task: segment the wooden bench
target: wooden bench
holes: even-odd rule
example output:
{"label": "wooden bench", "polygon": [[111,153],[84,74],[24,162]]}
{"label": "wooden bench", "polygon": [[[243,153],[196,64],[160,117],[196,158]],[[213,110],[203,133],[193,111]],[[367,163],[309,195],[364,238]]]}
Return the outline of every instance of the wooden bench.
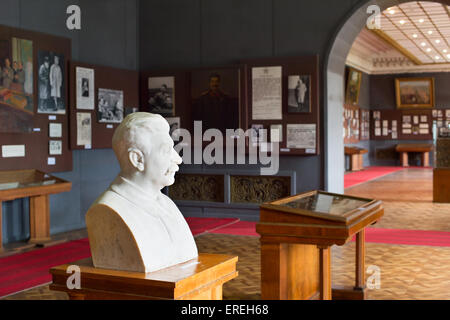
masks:
{"label": "wooden bench", "polygon": [[410,152],[421,153],[422,165],[424,167],[428,167],[429,165],[429,152],[433,150],[433,145],[431,144],[400,144],[396,146],[396,152],[400,153],[401,157],[401,165],[404,167],[409,167],[409,158],[408,153]]}
{"label": "wooden bench", "polygon": [[368,151],[368,150],[362,148],[354,147],[345,147],[344,151],[345,155],[350,157],[350,171],[360,171],[364,169],[363,160],[363,155],[369,152]]}
{"label": "wooden bench", "polygon": [[[66,292],[71,300],[130,300],[198,300],[222,300],[222,287],[224,283],[237,277],[236,264],[238,260],[237,256],[217,254],[199,254],[198,258],[161,270],[149,273],[142,273],[103,269],[94,267],[91,258],[80,260],[72,263],[50,268],[53,283],[49,286],[51,290]],[[79,268],[80,287],[69,288],[68,284],[76,285],[75,274],[72,268],[68,269],[71,265]]]}

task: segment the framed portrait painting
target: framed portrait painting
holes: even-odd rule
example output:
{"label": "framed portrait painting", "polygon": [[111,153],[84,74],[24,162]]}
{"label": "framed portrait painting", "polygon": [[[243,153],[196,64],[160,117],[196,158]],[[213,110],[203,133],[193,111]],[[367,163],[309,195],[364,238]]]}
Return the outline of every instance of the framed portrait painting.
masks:
{"label": "framed portrait painting", "polygon": [[395,80],[396,96],[397,108],[433,108],[435,99],[434,94],[434,78],[398,78]]}
{"label": "framed portrait painting", "polygon": [[356,69],[350,68],[349,71],[347,84],[346,93],[346,99],[345,99],[347,104],[355,105],[358,104],[362,77],[362,73]]}

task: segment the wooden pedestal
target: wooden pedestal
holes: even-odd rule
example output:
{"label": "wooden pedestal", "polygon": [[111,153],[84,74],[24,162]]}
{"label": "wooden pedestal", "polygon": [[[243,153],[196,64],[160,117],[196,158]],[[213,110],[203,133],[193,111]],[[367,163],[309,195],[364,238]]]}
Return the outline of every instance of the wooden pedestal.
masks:
{"label": "wooden pedestal", "polygon": [[331,246],[311,245],[288,243],[261,243],[261,292],[263,300],[314,300],[318,299],[325,300],[364,300],[366,296],[365,287],[365,250],[364,239],[365,231],[361,230],[357,235],[356,246],[355,269],[355,284],[354,288],[342,288],[338,287],[332,288],[331,275]]}
{"label": "wooden pedestal", "polygon": [[437,168],[433,170],[433,201],[439,203],[450,203],[450,168]]}
{"label": "wooden pedestal", "polygon": [[108,299],[159,300],[163,299],[180,300],[222,300],[222,287],[224,283],[238,276],[236,269],[237,256],[213,254],[199,254],[198,258],[169,268],[146,274],[140,273],[101,269],[93,267],[91,258],[82,260],[70,264],[80,266],[81,289],[68,289],[67,280],[72,274],[65,273],[69,265],[63,265],[50,269],[53,282],[50,286],[51,290],[66,292],[71,300],[99,300]]}

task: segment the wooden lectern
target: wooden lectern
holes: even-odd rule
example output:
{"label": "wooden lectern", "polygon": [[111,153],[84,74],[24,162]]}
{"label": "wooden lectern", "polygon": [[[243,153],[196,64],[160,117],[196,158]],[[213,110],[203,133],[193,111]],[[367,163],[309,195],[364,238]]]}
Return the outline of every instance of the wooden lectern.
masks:
{"label": "wooden lectern", "polygon": [[[381,201],[360,198],[318,191],[314,191],[286,198],[269,203],[260,206],[260,220],[255,229],[261,236],[261,292],[263,300],[296,300],[319,299],[327,300],[336,299],[365,299],[365,274],[364,257],[365,251],[364,228],[378,221],[385,214]],[[356,233],[356,274],[355,287],[348,289],[331,289],[331,245],[343,245],[351,240]]]}
{"label": "wooden lectern", "polygon": [[[164,299],[179,300],[222,300],[222,287],[224,283],[237,277],[236,264],[239,257],[219,254],[199,254],[198,258],[174,266],[150,273],[141,273],[102,269],[93,267],[91,258],[82,260],[69,264],[59,266],[49,269],[52,276],[51,290],[66,292],[71,300],[131,300],[160,300]],[[80,289],[70,289],[67,284],[68,280],[72,276],[73,270],[67,268],[71,265],[80,267]]]}

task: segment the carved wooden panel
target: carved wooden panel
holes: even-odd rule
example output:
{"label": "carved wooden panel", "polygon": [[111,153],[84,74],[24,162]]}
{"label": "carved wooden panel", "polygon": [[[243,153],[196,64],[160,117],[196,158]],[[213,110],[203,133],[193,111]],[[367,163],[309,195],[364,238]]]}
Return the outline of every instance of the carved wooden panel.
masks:
{"label": "carved wooden panel", "polygon": [[281,176],[272,177],[260,176],[230,176],[231,182],[230,180],[231,203],[259,203],[270,202],[285,197],[290,196],[291,192],[291,177]]}
{"label": "carved wooden panel", "polygon": [[175,174],[175,184],[169,187],[169,197],[173,200],[197,201],[220,202],[224,202],[224,176],[222,175],[185,174]]}

